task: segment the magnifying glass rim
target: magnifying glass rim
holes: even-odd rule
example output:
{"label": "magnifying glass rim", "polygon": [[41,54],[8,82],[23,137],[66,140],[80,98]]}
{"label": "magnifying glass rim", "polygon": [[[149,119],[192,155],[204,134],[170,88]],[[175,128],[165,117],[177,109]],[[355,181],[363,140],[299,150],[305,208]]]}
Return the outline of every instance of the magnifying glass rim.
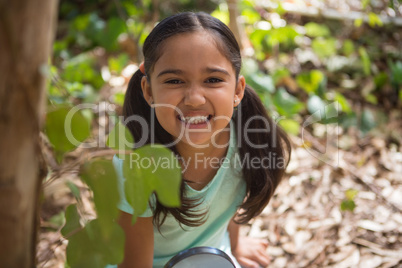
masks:
{"label": "magnifying glass rim", "polygon": [[164,267],[165,268],[171,268],[178,263],[184,259],[193,255],[198,254],[208,254],[217,255],[222,257],[226,259],[235,267],[235,266],[231,258],[224,252],[223,251],[216,248],[210,247],[193,247],[195,248],[190,248],[182,251],[173,257],[168,261]]}

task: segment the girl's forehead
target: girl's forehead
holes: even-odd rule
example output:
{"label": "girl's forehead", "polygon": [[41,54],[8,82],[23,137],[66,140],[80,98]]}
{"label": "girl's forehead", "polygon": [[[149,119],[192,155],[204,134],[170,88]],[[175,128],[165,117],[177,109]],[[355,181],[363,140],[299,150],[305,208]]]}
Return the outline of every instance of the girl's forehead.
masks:
{"label": "girl's forehead", "polygon": [[215,62],[219,62],[226,65],[232,65],[223,48],[224,45],[218,36],[205,30],[199,30],[197,31],[182,33],[175,35],[165,40],[160,46],[159,56],[157,61],[155,63],[154,67],[162,63],[164,64],[187,63],[188,65],[200,63],[207,61],[210,61],[212,65]]}

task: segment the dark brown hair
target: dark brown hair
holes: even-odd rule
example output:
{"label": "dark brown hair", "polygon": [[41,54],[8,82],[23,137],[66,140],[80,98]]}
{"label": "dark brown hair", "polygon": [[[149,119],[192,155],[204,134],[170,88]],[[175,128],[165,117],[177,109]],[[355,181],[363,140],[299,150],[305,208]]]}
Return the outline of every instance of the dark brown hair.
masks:
{"label": "dark brown hair", "polygon": [[[269,168],[253,168],[247,165],[243,167],[242,172],[246,185],[246,198],[241,206],[241,210],[236,219],[238,223],[245,223],[262,212],[263,208],[267,205],[282,177],[290,155],[290,144],[286,135],[268,115],[264,106],[253,89],[246,85],[244,96],[238,108],[234,113],[233,118],[238,139],[238,144],[240,159],[246,157],[250,159],[257,158],[262,159],[268,156],[284,160],[283,165]],[[205,13],[184,12],[164,19],[155,27],[146,39],[143,48],[145,71],[148,76],[152,73],[154,65],[163,52],[161,46],[166,39],[177,34],[204,30],[213,35],[215,39],[217,47],[226,58],[231,62],[236,74],[236,81],[239,77],[241,66],[241,58],[239,46],[233,34],[227,26],[219,20]],[[151,142],[166,144],[172,143],[173,139],[169,133],[165,131],[151,111],[150,107],[143,97],[141,86],[142,73],[138,70],[130,80],[126,94],[123,109],[124,120],[128,119],[132,116],[140,116],[150,123],[152,118],[154,125],[154,133],[150,133],[151,129],[142,129],[140,122],[133,120],[128,120],[127,126],[133,135],[136,141],[145,140],[145,144],[139,144],[140,146]],[[157,202],[154,212],[154,224],[159,228],[163,223],[168,213],[172,214],[180,223],[189,226],[197,226],[202,224],[206,215],[204,211],[194,212],[200,200],[187,199],[183,181],[181,188],[182,205],[180,208],[167,208]],[[248,132],[247,141],[243,132],[243,126],[246,121],[253,117],[257,119],[251,120],[248,126],[251,129],[267,129],[267,132]],[[174,147],[170,147],[174,152],[178,154]],[[148,133],[148,137],[144,138],[144,133]],[[151,140],[151,135],[154,135],[154,141]]]}

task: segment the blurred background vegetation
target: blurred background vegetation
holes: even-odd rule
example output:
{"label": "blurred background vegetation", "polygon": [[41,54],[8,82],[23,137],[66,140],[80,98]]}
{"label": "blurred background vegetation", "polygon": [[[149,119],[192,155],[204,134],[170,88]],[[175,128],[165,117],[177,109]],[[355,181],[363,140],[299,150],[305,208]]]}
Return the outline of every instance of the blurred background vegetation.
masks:
{"label": "blurred background vegetation", "polygon": [[[402,33],[401,0],[312,0],[308,1],[294,0],[205,0],[201,1],[187,0],[172,1],[150,0],[60,0],[58,24],[50,70],[47,104],[48,110],[45,133],[51,144],[56,160],[48,162],[54,172],[43,183],[48,186],[65,171],[74,167],[68,161],[79,156],[83,151],[64,137],[63,123],[72,106],[87,103],[94,104],[97,109],[84,109],[73,117],[72,132],[78,141],[96,141],[94,150],[105,148],[106,138],[121,112],[127,83],[143,59],[141,49],[146,37],[159,20],[181,11],[204,11],[220,19],[231,27],[242,47],[243,59],[242,73],[248,82],[258,93],[269,112],[291,136],[302,140],[301,147],[319,150],[329,142],[333,148],[346,151],[364,147],[359,141],[371,142],[372,136],[382,140],[381,146],[392,151],[399,151],[401,147],[402,97]],[[77,208],[71,207],[64,212],[69,202],[52,199],[53,204],[45,202],[41,217],[53,229],[60,230],[66,220],[71,223],[62,231],[63,235],[80,226]],[[340,206],[341,211],[353,211],[356,205],[354,201],[357,191],[349,188]],[[82,203],[82,189],[79,182],[67,181],[67,187],[78,204]],[[82,247],[75,245],[71,254],[80,259]],[[357,167],[362,167],[367,159],[357,159]],[[46,254],[39,253],[39,260],[46,263]],[[329,139],[328,131],[335,135],[337,139]]]}
{"label": "blurred background vegetation", "polygon": [[[307,1],[250,1],[240,0],[234,12],[237,17],[236,26],[240,30],[239,41],[242,45],[244,58],[243,71],[247,81],[259,94],[273,116],[280,119],[279,123],[288,133],[299,135],[301,125],[306,116],[320,113],[317,124],[338,122],[345,132],[352,127],[357,129],[360,135],[364,135],[386,123],[392,111],[400,109],[402,101],[402,58],[399,1],[358,1],[347,10],[338,9],[338,14],[326,16],[324,12],[312,15],[301,10],[315,7]],[[230,10],[226,1],[192,1],[188,0],[172,1],[145,0],[141,1],[116,0],[111,1],[61,1],[58,26],[51,71],[52,77],[49,88],[49,105],[64,103],[73,104],[106,102],[115,104],[118,111],[123,102],[125,84],[142,60],[141,49],[145,38],[158,21],[180,11],[205,11],[217,17],[229,25]],[[328,120],[330,111],[325,111],[325,106],[336,101],[338,105],[331,106],[337,113],[335,120]],[[329,1],[316,1],[317,10],[324,10]],[[286,4],[301,5],[299,10],[288,9]],[[399,16],[399,21],[389,20]],[[389,19],[383,22],[382,17]]]}

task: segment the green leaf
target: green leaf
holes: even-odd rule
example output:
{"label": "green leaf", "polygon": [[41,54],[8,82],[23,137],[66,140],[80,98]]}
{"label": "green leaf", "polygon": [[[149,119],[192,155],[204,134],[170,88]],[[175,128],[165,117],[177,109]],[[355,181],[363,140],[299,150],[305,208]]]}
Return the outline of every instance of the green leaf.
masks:
{"label": "green leaf", "polygon": [[347,200],[354,200],[355,196],[357,195],[358,191],[354,189],[348,189],[347,191],[346,189],[345,196]]}
{"label": "green leaf", "polygon": [[88,83],[92,85],[95,89],[99,89],[104,83],[103,79],[100,72],[97,69],[95,65],[95,59],[93,55],[89,53],[82,53],[69,60],[64,62],[63,66],[64,70],[61,74],[61,78],[66,81],[71,82],[75,82],[83,84]]}
{"label": "green leaf", "polygon": [[275,85],[276,85],[283,79],[287,77],[290,77],[290,73],[288,69],[284,68],[278,68],[280,69],[276,69],[272,75],[272,79],[273,79]]}
{"label": "green leaf", "polygon": [[117,94],[113,95],[113,102],[118,105],[121,106],[123,106],[124,102],[125,94],[123,93],[115,93]]}
{"label": "green leaf", "polygon": [[81,31],[85,30],[88,26],[90,22],[90,14],[82,14],[84,15],[80,15],[74,18],[72,26],[76,29],[76,30]]}
{"label": "green leaf", "polygon": [[374,95],[372,94],[368,94],[365,96],[364,97],[366,101],[375,105],[379,104],[378,103],[377,97]]}
{"label": "green leaf", "polygon": [[391,82],[393,86],[397,89],[401,86],[402,86],[402,63],[401,61],[397,61],[396,64],[389,60],[388,63],[388,65],[391,70]]}
{"label": "green leaf", "polygon": [[152,192],[156,192],[159,202],[163,205],[169,207],[178,207],[180,203],[181,170],[178,161],[172,152],[162,145],[146,145],[134,151],[130,156],[130,161],[124,161],[123,166],[123,173],[126,180],[125,190],[128,203],[134,208],[133,221],[144,212],[147,206],[149,198]]}
{"label": "green leaf", "polygon": [[381,27],[383,26],[383,22],[381,20],[379,16],[372,12],[371,11],[368,15],[368,22],[370,26],[370,27],[374,27],[377,26]]}
{"label": "green leaf", "polygon": [[78,189],[77,185],[70,181],[66,181],[68,182],[66,183],[72,193],[77,200],[81,199],[81,196],[79,188]]}
{"label": "green leaf", "polygon": [[124,159],[124,155],[125,151],[130,150],[134,148],[134,139],[131,133],[127,127],[123,125],[124,124],[119,121],[118,121],[115,126],[109,134],[107,140],[106,145],[111,148],[119,151],[119,158],[120,158]]}
{"label": "green leaf", "polygon": [[318,24],[313,22],[309,22],[304,26],[306,31],[306,33],[308,36],[315,37],[325,37],[330,36],[330,31],[328,27],[326,25],[322,24]]}
{"label": "green leaf", "polygon": [[247,82],[250,86],[256,90],[261,92],[266,91],[273,93],[275,88],[274,83],[272,79],[269,75],[265,75],[260,73],[254,73],[247,76]]}
{"label": "green leaf", "polygon": [[125,21],[117,17],[111,17],[107,22],[105,29],[103,33],[99,35],[99,39],[100,45],[109,51],[113,51],[117,49],[118,47],[118,36],[126,31],[126,26]]}
{"label": "green leaf", "polygon": [[218,19],[224,23],[224,24],[229,25],[230,20],[229,18],[229,14],[227,5],[225,2],[221,2],[223,3],[219,4],[217,9],[213,11],[210,15]]}
{"label": "green leaf", "polygon": [[354,201],[352,200],[343,200],[341,203],[340,207],[342,211],[344,211],[348,210],[353,212],[356,206]]}
{"label": "green leaf", "polygon": [[[319,93],[320,89],[321,88],[319,87],[324,88],[326,83],[326,78],[324,74],[321,71],[317,70],[313,70],[307,73],[305,72],[300,74],[296,76],[296,81],[299,86],[309,94],[311,93],[315,93],[315,94]],[[320,91],[324,91],[323,89]]]}
{"label": "green leaf", "polygon": [[245,9],[241,9],[241,13],[242,17],[244,17],[246,23],[249,24],[254,24],[262,20],[260,15],[255,9],[251,8],[243,8]]}
{"label": "green leaf", "polygon": [[361,26],[363,23],[363,18],[357,18],[356,20],[355,18],[354,25],[356,28],[362,27]]}
{"label": "green leaf", "polygon": [[[381,89],[386,83],[387,85],[388,80],[388,76],[386,72],[379,72],[374,78],[374,82],[376,86],[377,89]],[[401,77],[402,75],[402,67],[401,69]]]}
{"label": "green leaf", "polygon": [[70,237],[66,252],[67,254],[67,262],[71,267],[96,268],[103,267],[109,264],[117,264],[122,262],[124,257],[124,247],[125,235],[123,230],[116,222],[112,222],[113,227],[111,233],[106,236],[102,233],[101,228],[100,220],[96,219],[87,224],[84,229],[76,233]]}
{"label": "green leaf", "polygon": [[335,55],[337,51],[336,48],[336,40],[333,38],[317,38],[312,41],[312,48],[316,55],[322,59]]}
{"label": "green leaf", "polygon": [[366,76],[369,76],[371,72],[371,62],[368,54],[365,48],[363,47],[359,47],[359,49],[358,49],[362,64],[363,68],[363,71]]}
{"label": "green leaf", "polygon": [[286,132],[296,136],[299,134],[300,130],[300,123],[292,119],[281,119],[278,123]]}
{"label": "green leaf", "polygon": [[129,61],[129,57],[127,54],[123,53],[116,57],[110,57],[108,60],[108,64],[110,71],[118,74],[121,72],[128,63]]}
{"label": "green leaf", "polygon": [[53,224],[56,228],[57,229],[65,224],[66,219],[65,218],[65,213],[66,212],[62,211],[61,212],[53,216],[49,219],[49,222]]}
{"label": "green leaf", "polygon": [[76,204],[72,204],[67,207],[65,214],[65,219],[66,219],[64,227],[61,230],[61,234],[66,238],[69,234],[79,230],[83,228],[82,227],[80,223],[80,216],[77,209]]}
{"label": "green leaf", "polygon": [[283,48],[289,47],[288,48],[295,44],[295,38],[300,35],[295,29],[293,26],[283,26],[285,27],[271,29],[268,33],[268,34],[265,38],[267,45],[272,48],[273,47],[279,44],[283,46],[280,47]]}
{"label": "green leaf", "polygon": [[356,114],[353,111],[340,117],[340,123],[341,125],[345,130],[351,127],[356,127],[358,122]]}
{"label": "green leaf", "polygon": [[85,164],[82,170],[81,175],[83,181],[93,190],[93,197],[98,220],[101,227],[101,231],[107,235],[108,233],[113,231],[112,226],[113,220],[117,218],[118,214],[118,210],[117,205],[120,199],[117,187],[117,176],[113,165],[110,160],[104,160],[94,160]]}
{"label": "green leaf", "polygon": [[299,112],[305,108],[304,104],[301,102],[296,98],[288,93],[285,89],[281,88],[279,88],[279,89],[275,94],[273,100],[274,103],[279,114],[286,116],[290,116],[295,114]]}
{"label": "green leaf", "polygon": [[76,108],[72,108],[64,106],[61,106],[47,113],[46,117],[45,130],[50,142],[51,142],[57,152],[62,153],[67,152],[75,148],[82,142],[90,135],[90,125],[86,118],[82,115],[81,111]]}
{"label": "green leaf", "polygon": [[311,113],[309,114],[314,114],[318,111],[321,116],[316,115],[320,118],[324,118],[323,117],[325,114],[325,110],[326,104],[319,96],[315,95],[311,95],[308,100],[307,105],[307,110]]}
{"label": "green leaf", "polygon": [[361,130],[364,135],[374,128],[377,124],[375,118],[373,114],[369,109],[365,108],[362,113],[361,118],[360,130]]}
{"label": "green leaf", "polygon": [[352,112],[351,111],[351,108],[349,103],[347,99],[340,93],[336,92],[335,95],[334,100],[338,102],[339,102],[340,105],[343,112],[348,113]]}
{"label": "green leaf", "polygon": [[345,56],[349,56],[355,52],[355,47],[353,41],[349,39],[346,39],[343,44],[342,49],[342,51]]}
{"label": "green leaf", "polygon": [[370,0],[362,0],[361,3],[363,9],[366,9],[370,2]]}

